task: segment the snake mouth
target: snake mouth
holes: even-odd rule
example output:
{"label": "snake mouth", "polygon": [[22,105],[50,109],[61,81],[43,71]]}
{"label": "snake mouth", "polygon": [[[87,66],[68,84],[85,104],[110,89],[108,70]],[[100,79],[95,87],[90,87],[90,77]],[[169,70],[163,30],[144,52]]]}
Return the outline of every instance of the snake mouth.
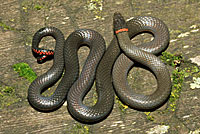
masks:
{"label": "snake mouth", "polygon": [[115,12],[114,15],[113,20],[113,24],[115,33],[118,33],[124,31],[128,31],[128,28],[126,22],[124,18],[119,12]]}

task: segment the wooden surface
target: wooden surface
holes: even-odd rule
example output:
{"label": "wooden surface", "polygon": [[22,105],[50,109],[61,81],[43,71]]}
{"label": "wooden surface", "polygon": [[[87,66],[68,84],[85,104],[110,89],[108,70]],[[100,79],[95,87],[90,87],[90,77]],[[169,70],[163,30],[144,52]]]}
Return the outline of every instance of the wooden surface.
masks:
{"label": "wooden surface", "polygon": [[[171,42],[167,51],[173,53],[178,54],[182,53],[186,60],[193,58],[199,55],[200,31],[192,32],[191,31],[199,28],[200,24],[200,2],[193,0],[151,0],[147,1],[135,0],[107,0],[96,2],[90,2],[86,0],[51,0],[47,1],[33,0],[9,0],[5,1],[1,0],[0,5],[0,22],[10,27],[10,30],[0,25],[0,81],[1,87],[12,86],[15,90],[16,103],[4,107],[0,109],[0,134],[30,134],[34,133],[63,134],[76,134],[93,133],[97,134],[110,133],[125,133],[123,134],[133,133],[138,134],[151,133],[160,134],[159,128],[167,128],[165,133],[174,133],[186,134],[200,131],[200,89],[191,90],[189,85],[192,81],[192,77],[185,79],[175,112],[167,112],[163,113],[169,105],[165,105],[161,108],[151,113],[154,118],[154,122],[149,120],[144,112],[128,108],[124,113],[120,108],[120,104],[116,101],[114,109],[108,118],[101,122],[93,125],[80,124],[70,116],[65,105],[56,111],[49,113],[42,113],[35,110],[31,107],[27,101],[27,91],[30,84],[27,80],[21,77],[13,70],[12,65],[22,62],[28,63],[38,76],[47,71],[52,64],[52,61],[39,65],[31,54],[31,43],[33,34],[39,29],[45,26],[53,26],[59,28],[64,34],[66,38],[73,31],[80,28],[87,28],[95,30],[102,34],[108,45],[113,36],[112,23],[112,19],[114,12],[119,11],[127,19],[137,16],[153,16],[161,19],[166,23],[170,31]],[[133,82],[128,83],[133,86],[137,84],[139,90],[145,90],[139,92],[149,92],[147,88],[153,90],[156,85],[156,80],[150,72],[138,68],[133,70],[132,74]],[[43,40],[43,46],[49,48],[54,48],[54,41],[51,37]],[[82,48],[79,52],[80,60],[82,66],[85,58],[88,53],[88,49]],[[132,41],[137,44],[146,41],[146,36],[139,36]],[[196,28],[191,28],[192,25],[196,25]],[[169,67],[171,72],[174,69]],[[178,36],[184,34],[187,36]],[[1,104],[6,103],[1,101]]]}

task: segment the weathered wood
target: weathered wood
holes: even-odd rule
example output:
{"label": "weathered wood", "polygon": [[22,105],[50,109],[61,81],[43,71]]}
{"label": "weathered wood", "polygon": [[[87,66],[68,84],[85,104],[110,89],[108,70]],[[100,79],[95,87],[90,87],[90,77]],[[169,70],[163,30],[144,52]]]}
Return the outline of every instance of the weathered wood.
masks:
{"label": "weathered wood", "polygon": [[[33,34],[40,28],[46,26],[53,26],[59,28],[64,34],[66,38],[74,30],[80,28],[88,28],[96,30],[103,35],[108,45],[113,36],[112,23],[112,19],[114,11],[119,11],[127,19],[138,15],[146,16],[150,15],[161,19],[167,24],[170,30],[170,34],[171,42],[167,51],[177,54],[182,53],[186,60],[198,56],[200,49],[199,45],[200,39],[200,32],[198,31],[200,24],[200,13],[199,2],[194,0],[177,0],[173,1],[167,0],[150,0],[148,1],[134,0],[125,1],[121,0],[111,0],[107,1],[93,0],[94,2],[77,0],[51,0],[47,1],[33,0],[9,0],[5,1],[1,0],[0,7],[0,87],[13,87],[15,91],[13,98],[18,100],[9,106],[4,106],[0,111],[0,134],[19,134],[32,133],[65,134],[93,133],[97,134],[110,133],[134,133],[138,134],[151,133],[162,133],[155,131],[161,128],[166,129],[166,133],[191,133],[200,129],[200,118],[199,114],[200,110],[200,89],[191,90],[189,85],[192,81],[192,75],[185,80],[176,108],[175,112],[166,112],[169,105],[165,105],[161,108],[151,113],[154,118],[154,122],[149,120],[144,112],[134,110],[129,108],[124,112],[119,108],[120,104],[116,101],[114,109],[109,117],[105,120],[99,123],[92,125],[87,125],[81,124],[74,120],[69,114],[65,105],[56,111],[49,113],[42,113],[35,110],[31,107],[27,101],[27,90],[30,84],[27,80],[21,77],[14,71],[12,66],[17,63],[22,62],[28,63],[38,76],[47,71],[52,64],[52,61],[46,63],[38,66],[31,52],[31,43]],[[152,74],[147,71],[139,69],[133,69],[130,74],[129,80],[129,84],[140,92],[149,93],[153,91],[156,86],[156,81]],[[136,37],[132,40],[136,45],[151,39],[151,36],[145,34]],[[42,39],[42,46],[49,48],[54,48],[54,40],[51,38]],[[84,48],[79,51],[80,63],[82,66],[88,53],[88,49]],[[88,95],[87,99],[91,104],[91,100],[94,90]],[[174,69],[169,67],[171,72]],[[0,104],[7,103],[0,101]],[[152,90],[146,90],[147,87]],[[193,66],[191,63],[189,67]]]}

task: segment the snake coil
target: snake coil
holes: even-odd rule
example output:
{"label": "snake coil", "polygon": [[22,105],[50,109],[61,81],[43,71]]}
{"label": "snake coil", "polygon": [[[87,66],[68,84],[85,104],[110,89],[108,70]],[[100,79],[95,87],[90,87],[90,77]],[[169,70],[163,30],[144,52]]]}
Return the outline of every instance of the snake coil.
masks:
{"label": "snake coil", "polygon": [[[113,70],[113,83],[117,94],[122,101],[129,106],[136,109],[143,110],[151,110],[160,107],[168,98],[170,94],[171,90],[171,81],[168,69],[166,67],[159,58],[153,54],[158,54],[165,50],[168,45],[169,39],[169,33],[167,28],[165,24],[161,20],[151,17],[139,17],[131,20],[131,24],[134,25],[130,27],[129,23],[127,24],[124,19],[120,13],[114,13],[114,30],[118,39],[119,45],[123,52],[119,57],[115,63]],[[132,66],[133,66],[134,62],[141,64],[147,67],[152,71],[155,76],[157,80],[157,88],[155,92],[150,95],[146,95],[138,94],[131,90],[126,80],[128,73]],[[137,47],[132,44],[129,37],[133,37],[137,34],[143,32],[151,32],[154,36],[154,40],[148,43],[141,45]]]}

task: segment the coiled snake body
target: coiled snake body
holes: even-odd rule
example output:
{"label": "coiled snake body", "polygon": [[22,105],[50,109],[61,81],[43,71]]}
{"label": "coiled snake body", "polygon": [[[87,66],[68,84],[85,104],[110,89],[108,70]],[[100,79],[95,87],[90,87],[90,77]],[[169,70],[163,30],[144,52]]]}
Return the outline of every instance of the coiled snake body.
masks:
{"label": "coiled snake body", "polygon": [[[136,109],[143,110],[149,110],[157,108],[165,102],[169,96],[171,91],[171,81],[168,69],[166,67],[159,58],[154,55],[160,53],[167,48],[169,40],[169,33],[167,28],[165,24],[161,20],[151,17],[139,17],[132,20],[131,23],[126,23],[124,19],[120,13],[115,13],[114,18],[114,29],[116,33],[118,40],[120,48],[122,49],[124,53],[120,55],[115,64],[113,70],[113,83],[117,94],[121,100],[129,106]],[[137,62],[149,68],[154,74],[157,80],[157,88],[154,93],[150,95],[146,95],[138,94],[131,90],[126,80],[128,72],[134,63],[133,61]],[[141,45],[137,47],[132,44],[129,37],[132,37],[141,32],[149,32],[153,34],[154,40],[148,43]],[[129,32],[128,34],[127,29]]]}
{"label": "coiled snake body", "polygon": [[[136,59],[130,54],[133,52],[137,55],[142,51],[138,49],[138,52],[131,50],[132,48],[126,44],[130,44],[130,39],[139,33],[145,31],[151,32],[155,37],[153,41],[147,44],[142,45],[139,49],[155,54],[159,53],[161,49],[166,49],[169,39],[168,29],[164,23],[158,19],[151,17],[140,17],[130,20],[126,24],[128,25],[121,24],[121,19],[119,14],[115,14],[114,19],[116,36],[114,36],[106,52],[104,54],[105,48],[105,43],[101,35],[94,31],[85,29],[75,31],[69,36],[65,42],[62,34],[58,29],[50,27],[51,28],[44,28],[35,33],[33,40],[33,52],[39,54],[38,60],[43,60],[48,55],[50,55],[54,52],[50,50],[43,50],[37,48],[40,41],[44,36],[53,36],[56,40],[56,45],[54,57],[54,63],[49,71],[36,79],[30,86],[28,92],[28,98],[31,105],[37,109],[43,111],[56,110],[67,98],[67,106],[70,114],[78,121],[86,123],[93,123],[101,121],[107,117],[113,108],[114,100],[114,89],[111,81],[113,81],[117,94],[126,104],[139,109],[151,109],[160,106],[167,98],[169,96],[171,83],[168,71],[160,62],[157,62],[157,57],[152,59],[150,58],[153,54],[149,54],[146,58],[140,57],[136,57]],[[132,58],[138,62],[140,61],[154,72],[159,80],[161,76],[166,78],[165,84],[163,80],[158,81],[158,89],[153,95],[144,99],[140,95],[136,94],[134,97],[130,97],[124,89],[126,84],[121,87],[116,84],[126,79],[127,73],[120,78],[121,71],[119,71],[118,67],[124,67],[125,74],[132,64],[134,63],[122,53],[121,48],[127,56]],[[86,44],[90,49],[90,53],[86,61],[80,76],[78,76],[79,72],[79,67],[77,53],[79,47]],[[83,104],[83,100],[93,84],[94,79],[96,79],[96,89],[98,97],[97,103],[93,106],[89,107]],[[47,88],[57,81],[62,76],[63,71],[65,65],[65,73],[55,92],[52,96],[48,97],[41,96],[41,92],[46,88]],[[122,30],[128,28],[128,34]],[[113,80],[112,79],[112,69],[115,62],[113,73]],[[164,76],[159,75],[165,72]],[[138,103],[133,102],[132,106],[132,99]],[[127,61],[127,66],[123,63]],[[118,41],[121,46],[119,48]],[[118,90],[122,89],[122,93]],[[151,60],[151,62],[145,60]],[[164,89],[163,86],[167,86]]]}
{"label": "coiled snake body", "polygon": [[[36,51],[36,53],[40,54],[35,56],[39,57],[37,61],[42,61],[41,57],[45,57],[45,51],[42,49],[38,49],[38,46],[42,38],[46,36],[53,36],[56,41],[55,53],[54,55],[53,66],[44,74],[38,77],[33,81],[29,87],[28,92],[28,99],[31,105],[35,108],[41,111],[46,111],[53,110],[62,105],[66,96],[66,94],[67,90],[64,90],[63,87],[67,89],[71,87],[64,87],[68,85],[66,85],[64,79],[61,81],[54,94],[50,97],[45,97],[41,95],[42,92],[53,84],[57,82],[62,75],[62,74],[64,70],[64,59],[63,55],[64,43],[64,37],[61,31],[56,28],[52,27],[47,27],[49,28],[42,28],[38,31],[35,34],[33,38],[32,45],[32,49],[35,54]],[[73,78],[75,77],[77,76],[73,76]],[[66,80],[68,80],[67,77]],[[43,54],[44,51],[44,56]]]}

